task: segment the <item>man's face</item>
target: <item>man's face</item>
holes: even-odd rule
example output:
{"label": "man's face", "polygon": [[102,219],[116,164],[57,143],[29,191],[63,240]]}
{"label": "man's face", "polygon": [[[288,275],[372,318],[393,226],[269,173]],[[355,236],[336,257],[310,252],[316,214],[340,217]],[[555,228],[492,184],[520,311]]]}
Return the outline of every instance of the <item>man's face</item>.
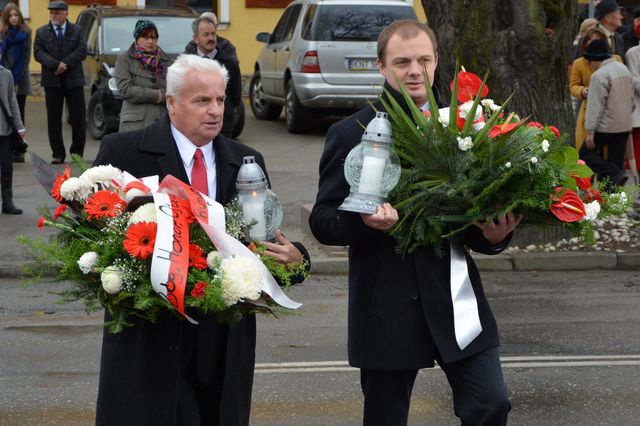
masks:
{"label": "man's face", "polygon": [[604,17],[604,23],[605,27],[611,31],[614,31],[621,27],[622,27],[624,17],[623,16],[621,11],[619,9],[615,11],[608,14]]}
{"label": "man's face", "polygon": [[59,26],[63,25],[66,20],[67,16],[67,11],[63,10],[50,10],[50,21],[55,25]]}
{"label": "man's face", "polygon": [[400,90],[396,78],[402,83],[418,107],[424,105],[428,99],[422,67],[426,67],[429,80],[433,85],[434,74],[437,64],[437,57],[432,43],[427,34],[421,31],[417,36],[409,39],[404,39],[395,33],[389,40],[384,51],[384,58],[378,59],[378,67],[388,83],[396,90]]}
{"label": "man's face", "polygon": [[225,86],[223,78],[215,72],[204,72],[193,70],[187,73],[180,99],[176,99],[171,96],[167,96],[167,107],[172,124],[192,142],[197,146],[205,145],[219,134],[222,128],[225,96]]}
{"label": "man's face", "polygon": [[195,42],[202,52],[209,54],[216,48],[217,41],[216,30],[214,25],[209,22],[200,22],[198,26],[198,35],[193,37],[194,42]]}

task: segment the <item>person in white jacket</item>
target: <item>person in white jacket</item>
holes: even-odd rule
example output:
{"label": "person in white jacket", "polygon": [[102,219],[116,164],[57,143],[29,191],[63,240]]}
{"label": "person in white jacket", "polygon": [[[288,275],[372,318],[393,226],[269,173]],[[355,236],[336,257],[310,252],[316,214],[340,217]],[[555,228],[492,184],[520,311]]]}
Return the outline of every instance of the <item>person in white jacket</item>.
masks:
{"label": "person in white jacket", "polygon": [[[632,114],[632,136],[631,149],[628,149],[629,163],[630,168],[637,178],[640,164],[638,164],[636,159],[640,158],[640,44],[629,49],[626,54],[626,62],[633,78],[634,98],[634,106]],[[638,8],[633,11],[635,34],[640,38],[640,8]]]}

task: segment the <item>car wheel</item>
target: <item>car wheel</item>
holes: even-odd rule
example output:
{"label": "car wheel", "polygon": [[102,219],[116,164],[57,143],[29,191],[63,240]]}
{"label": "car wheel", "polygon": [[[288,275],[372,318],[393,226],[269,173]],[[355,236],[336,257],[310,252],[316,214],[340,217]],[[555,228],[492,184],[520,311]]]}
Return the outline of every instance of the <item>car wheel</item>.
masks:
{"label": "car wheel", "polygon": [[236,109],[234,115],[234,122],[232,131],[232,135],[233,139],[237,139],[241,133],[243,129],[245,121],[245,107],[243,102],[241,102]]}
{"label": "car wheel", "polygon": [[290,133],[302,133],[307,125],[308,113],[300,103],[295,92],[292,79],[287,82],[287,90],[285,100],[285,116],[287,128]]}
{"label": "car wheel", "polygon": [[249,93],[251,109],[255,117],[260,120],[274,120],[278,118],[282,110],[282,107],[269,102],[265,100],[262,84],[259,71],[255,71],[250,82]]}
{"label": "car wheel", "polygon": [[91,96],[88,104],[87,119],[87,130],[94,139],[101,140],[106,133],[107,128],[104,116],[104,112],[102,104],[100,92],[96,91]]}

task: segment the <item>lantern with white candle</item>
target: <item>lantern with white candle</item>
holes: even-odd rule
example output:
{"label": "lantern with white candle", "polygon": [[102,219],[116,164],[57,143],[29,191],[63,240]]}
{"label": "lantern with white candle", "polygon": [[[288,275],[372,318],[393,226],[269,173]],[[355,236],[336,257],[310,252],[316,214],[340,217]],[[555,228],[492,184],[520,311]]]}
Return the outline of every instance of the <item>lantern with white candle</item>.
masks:
{"label": "lantern with white candle", "polygon": [[367,126],[359,144],[350,151],[345,161],[344,171],[346,179],[350,186],[350,193],[339,208],[341,210],[370,214],[376,213],[378,206],[384,203],[388,194],[399,181],[401,169],[398,156],[392,150],[392,132],[387,113],[377,112],[375,117]]}
{"label": "lantern with white candle", "polygon": [[255,161],[254,156],[248,156],[243,158],[243,164],[240,168],[236,181],[236,188],[238,192],[239,203],[242,209],[244,220],[253,224],[250,229],[249,236],[251,240],[260,241],[273,241],[275,238],[275,230],[280,226],[282,218],[282,210],[281,205],[277,197],[268,187],[268,183],[265,174],[261,168]]}

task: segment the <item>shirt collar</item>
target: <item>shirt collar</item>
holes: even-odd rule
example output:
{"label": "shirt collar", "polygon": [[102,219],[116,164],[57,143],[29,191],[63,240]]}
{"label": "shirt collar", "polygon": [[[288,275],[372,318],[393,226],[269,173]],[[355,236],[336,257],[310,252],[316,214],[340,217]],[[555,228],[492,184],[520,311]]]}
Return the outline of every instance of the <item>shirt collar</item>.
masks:
{"label": "shirt collar", "polygon": [[211,52],[207,54],[202,51],[198,45],[197,49],[197,53],[199,57],[205,56],[213,60],[217,52],[217,48],[216,48]]}
{"label": "shirt collar", "polygon": [[210,142],[203,146],[199,147],[195,145],[171,123],[171,130],[185,168],[186,170],[191,166],[196,149],[200,148],[203,153],[203,159],[208,170],[211,170],[214,166],[214,158],[213,143]]}
{"label": "shirt collar", "polygon": [[[63,34],[66,31],[67,23],[66,19],[63,24],[60,27],[62,28]],[[52,28],[53,26],[54,31],[57,31],[58,25],[51,22]]]}

